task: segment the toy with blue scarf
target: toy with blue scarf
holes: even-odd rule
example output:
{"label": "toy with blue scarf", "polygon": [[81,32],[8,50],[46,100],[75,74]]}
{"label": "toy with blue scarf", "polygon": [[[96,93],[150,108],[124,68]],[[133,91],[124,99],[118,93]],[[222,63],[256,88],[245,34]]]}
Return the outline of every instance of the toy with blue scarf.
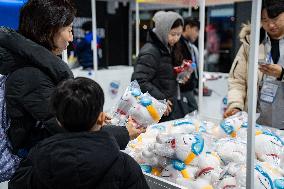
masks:
{"label": "toy with blue scarf", "polygon": [[204,148],[204,140],[200,134],[182,134],[184,135],[179,135],[175,137],[175,155],[179,160],[183,161],[186,165],[190,165],[196,158],[197,157],[203,152]]}
{"label": "toy with blue scarf", "polygon": [[238,112],[238,113],[232,116],[227,118],[221,122],[219,126],[213,129],[212,134],[218,138],[222,138],[229,137],[235,138],[237,137],[237,133],[244,123],[247,122],[247,113],[245,112]]}
{"label": "toy with blue scarf", "polygon": [[112,118],[111,123],[117,125],[125,125],[126,122],[129,115],[129,111],[131,107],[138,103],[139,98],[142,94],[140,87],[137,81],[132,81],[129,85],[125,91],[123,95],[117,104],[113,109],[111,114]]}
{"label": "toy with blue scarf", "polygon": [[158,123],[167,108],[166,103],[165,101],[159,101],[154,98],[148,93],[145,93],[139,97],[139,99],[138,103],[131,107],[129,111],[129,116],[140,126],[145,128],[152,124]]}

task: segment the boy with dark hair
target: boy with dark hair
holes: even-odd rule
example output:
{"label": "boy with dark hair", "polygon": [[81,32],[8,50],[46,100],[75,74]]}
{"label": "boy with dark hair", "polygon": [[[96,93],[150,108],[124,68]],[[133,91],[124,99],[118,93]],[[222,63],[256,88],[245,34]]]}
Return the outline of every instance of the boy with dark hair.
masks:
{"label": "boy with dark hair", "polygon": [[199,20],[197,18],[191,17],[186,17],[185,19],[184,17],[184,22],[183,37],[187,39],[190,43],[194,44],[195,43],[197,39],[199,34],[200,24]]}
{"label": "boy with dark hair", "polygon": [[68,79],[61,83],[54,92],[51,98],[51,107],[61,127],[65,128],[69,132],[56,135],[44,140],[31,150],[27,159],[23,161],[9,184],[10,189],[60,189],[64,188],[73,189],[91,189],[96,188],[108,189],[122,188],[120,189],[131,188],[149,188],[138,164],[128,155],[120,151],[116,140],[107,133],[101,130],[105,117],[102,111],[104,103],[104,96],[102,88],[93,80],[85,78]]}

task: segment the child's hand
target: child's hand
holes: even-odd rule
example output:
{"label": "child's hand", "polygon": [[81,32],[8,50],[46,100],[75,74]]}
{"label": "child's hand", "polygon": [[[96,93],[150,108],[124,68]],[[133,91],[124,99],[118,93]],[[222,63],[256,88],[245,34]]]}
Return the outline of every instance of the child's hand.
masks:
{"label": "child's hand", "polygon": [[164,111],[164,116],[168,116],[172,110],[172,105],[173,105],[171,101],[169,99],[167,102],[167,108],[165,112]]}
{"label": "child's hand", "polygon": [[127,129],[129,133],[130,139],[132,140],[138,137],[140,134],[145,132],[147,130],[143,127],[138,127],[138,124],[130,117],[129,116],[128,122],[126,126]]}
{"label": "child's hand", "polygon": [[105,113],[105,119],[103,125],[107,125],[111,124],[111,119],[113,118],[109,115]]}

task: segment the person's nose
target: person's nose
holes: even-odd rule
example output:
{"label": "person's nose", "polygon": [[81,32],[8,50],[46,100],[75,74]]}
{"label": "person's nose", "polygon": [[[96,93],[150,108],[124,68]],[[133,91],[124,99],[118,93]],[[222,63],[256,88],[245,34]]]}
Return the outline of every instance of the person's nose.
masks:
{"label": "person's nose", "polygon": [[175,44],[176,43],[179,41],[180,37],[181,36],[176,36],[174,40]]}
{"label": "person's nose", "polygon": [[274,27],[276,26],[275,23],[273,21],[269,22],[269,25],[268,25],[270,29],[276,28]]}
{"label": "person's nose", "polygon": [[73,34],[72,33],[69,35],[68,42],[72,42],[73,40]]}

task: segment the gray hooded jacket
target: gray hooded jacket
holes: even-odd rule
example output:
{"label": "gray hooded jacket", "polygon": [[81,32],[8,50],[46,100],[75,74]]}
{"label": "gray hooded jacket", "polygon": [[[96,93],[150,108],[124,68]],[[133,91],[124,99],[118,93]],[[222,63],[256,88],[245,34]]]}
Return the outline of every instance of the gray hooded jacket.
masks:
{"label": "gray hooded jacket", "polygon": [[147,42],[141,49],[139,54],[137,58],[136,64],[134,68],[134,72],[131,80],[137,80],[141,88],[142,92],[148,92],[155,98],[160,100],[167,99],[171,99],[176,96],[177,87],[176,76],[173,69],[174,65],[173,58],[167,44],[168,44],[167,36],[174,22],[178,19],[182,20],[181,16],[176,13],[172,12],[159,12],[155,14],[154,19],[156,24],[155,32],[150,29]]}
{"label": "gray hooded jacket", "polygon": [[163,11],[159,11],[154,15],[153,20],[155,23],[155,27],[153,30],[154,32],[162,43],[168,48],[168,35],[174,23],[177,19],[181,19],[183,23],[183,19],[178,13],[170,11],[167,12]]}

